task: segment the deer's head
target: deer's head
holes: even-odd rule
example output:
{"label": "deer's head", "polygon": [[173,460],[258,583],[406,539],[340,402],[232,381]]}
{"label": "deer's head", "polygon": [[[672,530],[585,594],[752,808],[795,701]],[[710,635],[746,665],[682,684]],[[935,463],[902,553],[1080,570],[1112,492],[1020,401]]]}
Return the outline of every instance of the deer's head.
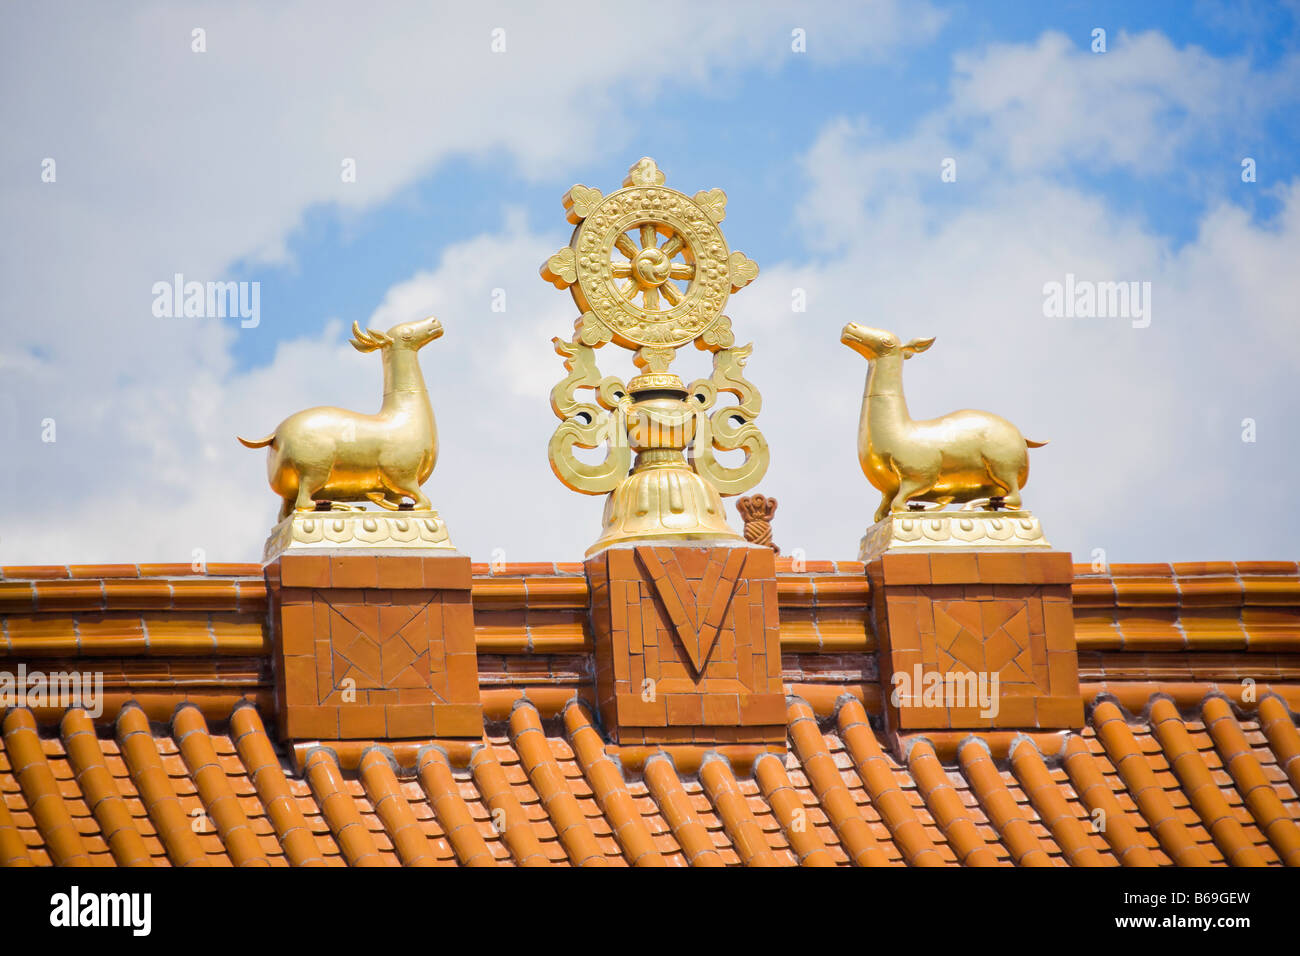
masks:
{"label": "deer's head", "polygon": [[352,327],[354,336],[350,343],[359,351],[368,352],[378,349],[390,349],[415,351],[444,334],[442,324],[433,316],[424,319],[395,325],[386,332],[369,329],[363,331],[355,320]]}
{"label": "deer's head", "polygon": [[871,362],[900,352],[905,359],[929,348],[935,340],[934,336],[927,339],[913,339],[905,344],[893,333],[883,330],[863,326],[856,323],[848,323],[842,331],[841,342]]}

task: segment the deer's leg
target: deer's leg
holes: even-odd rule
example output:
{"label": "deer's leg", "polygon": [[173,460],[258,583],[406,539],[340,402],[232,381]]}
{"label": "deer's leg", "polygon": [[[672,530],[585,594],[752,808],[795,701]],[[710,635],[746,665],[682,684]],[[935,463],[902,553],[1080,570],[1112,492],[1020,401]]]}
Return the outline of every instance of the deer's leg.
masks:
{"label": "deer's leg", "polygon": [[895,513],[907,511],[907,502],[911,498],[929,491],[935,484],[934,479],[924,476],[909,475],[901,476],[898,490],[894,496],[890,505],[890,510]]}
{"label": "deer's leg", "polygon": [[889,513],[892,500],[892,496],[887,492],[882,494],[882,499],[880,504],[875,513],[874,521],[879,522]]}
{"label": "deer's leg", "polygon": [[394,498],[400,503],[402,496],[413,499],[415,510],[432,510],[431,502],[421,491],[417,480],[412,476],[408,482],[403,482],[389,476],[381,476],[381,482],[392,494],[388,497]]}
{"label": "deer's leg", "polygon": [[314,495],[324,487],[328,479],[328,470],[318,473],[300,473],[298,479],[298,489],[294,508],[298,511],[312,511],[315,507]]}
{"label": "deer's leg", "polygon": [[998,473],[990,468],[989,474],[990,478],[1003,492],[1003,508],[1010,510],[1018,510],[1022,505],[1022,499],[1019,486],[1019,475],[1017,470],[1011,470],[1006,473]]}
{"label": "deer's leg", "polygon": [[282,503],[277,521],[282,521],[292,513],[294,509],[294,500],[289,498],[282,499]]}

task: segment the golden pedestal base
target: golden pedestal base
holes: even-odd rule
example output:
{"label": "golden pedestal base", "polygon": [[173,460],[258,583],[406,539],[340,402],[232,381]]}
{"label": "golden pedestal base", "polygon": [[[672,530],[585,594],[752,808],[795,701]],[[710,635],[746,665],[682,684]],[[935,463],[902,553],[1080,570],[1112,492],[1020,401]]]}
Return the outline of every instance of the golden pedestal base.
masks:
{"label": "golden pedestal base", "polygon": [[1051,550],[1051,546],[1045,537],[1038,519],[1027,510],[977,511],[951,511],[898,513],[889,515],[869,528],[860,543],[859,560],[867,562],[887,551],[936,551],[1015,549]]}
{"label": "golden pedestal base", "polygon": [[445,525],[436,511],[407,511],[385,512],[357,510],[353,511],[327,511],[295,512],[281,521],[273,528],[264,548],[263,563],[269,562],[287,551],[312,550],[426,550],[455,551]]}
{"label": "golden pedestal base", "polygon": [[601,537],[585,552],[588,558],[612,544],[655,539],[716,541],[722,543],[744,541],[743,536],[728,525],[720,495],[710,483],[685,465],[647,466],[632,473],[619,484],[606,500]]}

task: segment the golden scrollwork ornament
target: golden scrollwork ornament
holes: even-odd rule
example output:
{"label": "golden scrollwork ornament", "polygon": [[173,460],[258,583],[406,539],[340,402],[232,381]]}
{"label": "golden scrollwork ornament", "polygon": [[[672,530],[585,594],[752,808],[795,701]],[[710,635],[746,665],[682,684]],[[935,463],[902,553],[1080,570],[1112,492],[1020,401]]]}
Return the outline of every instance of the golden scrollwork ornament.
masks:
{"label": "golden scrollwork ornament", "polygon": [[[686,195],[665,185],[665,177],[653,160],[645,157],[631,168],[622,188],[606,196],[592,187],[576,185],[563,198],[568,219],[575,227],[570,243],[546,260],[540,275],[560,289],[570,289],[580,313],[572,338],[553,340],[569,374],[551,390],[552,409],[561,421],[549,444],[551,469],[567,487],[585,494],[608,494],[602,535],[588,553],[625,540],[741,538],[727,525],[720,496],[744,493],[761,480],[769,461],[768,445],[754,421],[761,408],[761,395],[742,373],[753,346],[737,347],[725,306],[730,295],[751,283],[759,267],[741,252],[729,250],[721,229],[727,198],[719,188]],[[689,343],[713,355],[713,375],[686,385],[670,368],[678,348]],[[611,342],[632,351],[639,374],[625,384],[615,376],[602,376],[596,365],[596,350]],[[573,450],[609,446],[605,460],[595,466],[578,459]],[[745,460],[732,468],[718,463],[715,451],[744,450]],[[578,389],[594,391],[595,402],[578,400]],[[717,405],[720,393],[730,393],[737,401]]]}

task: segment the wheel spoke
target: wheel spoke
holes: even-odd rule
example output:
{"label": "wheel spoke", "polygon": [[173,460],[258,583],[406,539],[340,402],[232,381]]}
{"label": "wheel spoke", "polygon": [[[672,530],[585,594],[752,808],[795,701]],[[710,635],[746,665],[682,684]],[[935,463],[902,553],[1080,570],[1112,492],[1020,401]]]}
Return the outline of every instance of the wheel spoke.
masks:
{"label": "wheel spoke", "polygon": [[642,249],[654,248],[658,247],[656,227],[650,223],[645,223],[640,228],[640,238]]}
{"label": "wheel spoke", "polygon": [[666,282],[659,288],[670,305],[676,305],[681,301],[682,295],[675,285],[670,282]]}
{"label": "wheel spoke", "polygon": [[611,275],[617,278],[625,278],[631,276],[632,272],[632,268],[630,263],[620,262],[615,262],[611,264]]}
{"label": "wheel spoke", "polygon": [[694,277],[695,273],[695,268],[694,264],[688,263],[674,263],[670,266],[669,277],[676,279],[690,279]]}
{"label": "wheel spoke", "polygon": [[632,298],[637,285],[633,280],[629,279],[620,286],[619,289],[620,294],[625,298],[630,299]]}
{"label": "wheel spoke", "polygon": [[651,311],[656,311],[660,308],[659,299],[659,288],[652,286],[644,289],[644,309]]}
{"label": "wheel spoke", "polygon": [[620,233],[615,241],[615,247],[626,256],[630,259],[634,258],[638,251],[634,243],[626,233]]}
{"label": "wheel spoke", "polygon": [[666,257],[670,259],[680,251],[684,244],[683,240],[679,235],[675,235],[661,248]]}

